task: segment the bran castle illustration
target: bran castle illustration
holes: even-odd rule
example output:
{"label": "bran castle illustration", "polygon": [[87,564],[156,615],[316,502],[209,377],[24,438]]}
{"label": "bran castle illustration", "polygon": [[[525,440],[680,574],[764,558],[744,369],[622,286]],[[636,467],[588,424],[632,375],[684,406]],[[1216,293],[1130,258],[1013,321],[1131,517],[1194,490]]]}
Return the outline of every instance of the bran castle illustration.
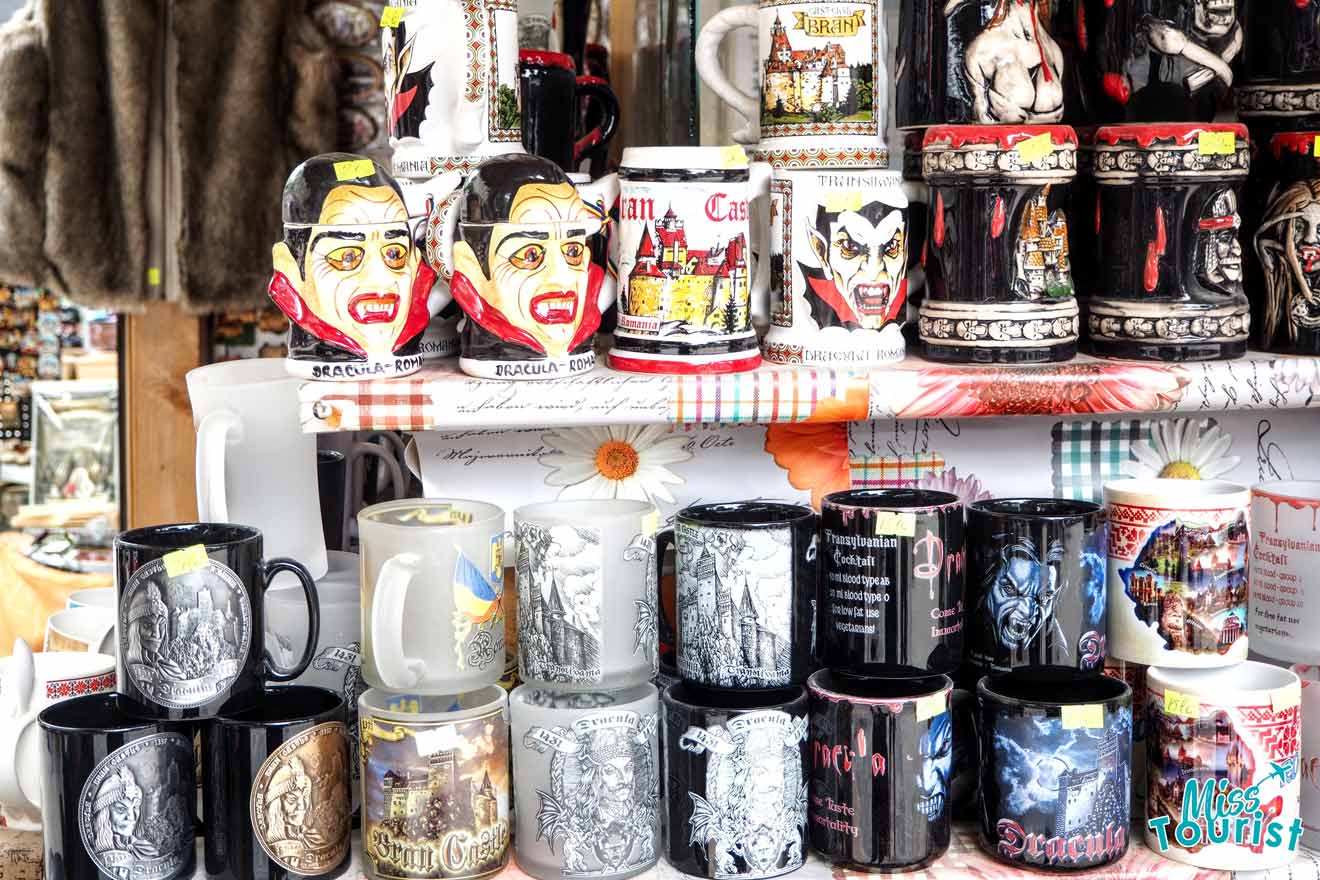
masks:
{"label": "bran castle illustration", "polygon": [[778,105],[786,113],[810,113],[824,106],[842,107],[847,103],[853,87],[851,73],[841,43],[830,43],[818,49],[793,50],[781,20],[777,15],[771,31],[771,49],[764,65],[763,78],[764,111],[773,111]]}
{"label": "bran castle illustration", "polygon": [[[385,814],[388,819],[410,819],[421,815],[432,794],[450,786],[453,782],[455,770],[455,759],[453,751],[445,750],[430,756],[426,772],[405,772],[386,771],[382,781]],[[470,804],[478,828],[498,823],[498,805],[493,784],[487,771],[480,785],[471,785]]]}
{"label": "bran castle illustration", "polygon": [[593,635],[574,625],[567,610],[568,604],[565,600],[561,585],[556,577],[550,592],[549,601],[542,595],[538,594],[533,604],[533,629],[546,638],[551,648],[553,662],[573,666],[593,665],[599,653],[599,646]]}
{"label": "bran castle illustration", "polygon": [[644,227],[628,286],[629,307],[636,314],[661,316],[665,320],[716,328],[746,326],[749,276],[744,238],[740,233],[724,246],[716,245],[706,250],[689,249],[685,225],[671,207],[654,225],[654,234],[649,224]]}
{"label": "bran castle illustration", "polygon": [[1073,835],[1092,833],[1102,830],[1105,822],[1103,814],[1105,804],[1115,799],[1118,791],[1127,791],[1121,780],[1126,773],[1126,761],[1120,753],[1120,737],[1112,729],[1099,743],[1097,749],[1097,767],[1086,770],[1064,770],[1058,776],[1058,793],[1055,810],[1055,835],[1066,838]]}
{"label": "bran castle illustration", "polygon": [[735,630],[733,600],[728,584],[719,576],[714,556],[706,549],[699,558],[696,572],[699,592],[706,593],[709,589],[715,595],[717,629],[738,649],[741,666],[773,672],[776,668],[776,660],[780,647],[777,635],[761,626],[758,613],[751,597],[750,586],[745,583],[742,598],[737,610],[738,625]]}

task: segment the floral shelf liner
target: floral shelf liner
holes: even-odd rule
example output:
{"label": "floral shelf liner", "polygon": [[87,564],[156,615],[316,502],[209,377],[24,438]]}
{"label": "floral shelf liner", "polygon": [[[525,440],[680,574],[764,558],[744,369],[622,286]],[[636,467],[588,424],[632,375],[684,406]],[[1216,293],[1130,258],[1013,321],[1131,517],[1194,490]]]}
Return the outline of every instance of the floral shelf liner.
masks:
{"label": "floral shelf liner", "polygon": [[301,422],[306,432],[593,425],[834,422],[874,419],[958,418],[1019,415],[1202,413],[1218,411],[1292,409],[1320,405],[1320,359],[1253,352],[1239,360],[1181,364],[1116,361],[1080,356],[1069,363],[1026,366],[940,366],[912,356],[895,365],[864,372],[766,366],[740,375],[672,376],[622,373],[603,367],[578,377],[539,383],[473,379],[460,373],[454,361],[439,362],[410,377],[385,381],[307,382],[301,388]]}

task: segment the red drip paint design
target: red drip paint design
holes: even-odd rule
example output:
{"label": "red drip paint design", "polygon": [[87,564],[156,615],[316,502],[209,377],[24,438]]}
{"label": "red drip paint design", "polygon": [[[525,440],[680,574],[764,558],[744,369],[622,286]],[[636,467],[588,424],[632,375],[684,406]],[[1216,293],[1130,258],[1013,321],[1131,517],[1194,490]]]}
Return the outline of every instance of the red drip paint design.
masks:
{"label": "red drip paint design", "polygon": [[[1239,139],[1246,141],[1249,137],[1245,125],[1233,123],[1172,123],[1168,124],[1141,124],[1106,126],[1100,128],[1096,134],[1097,142],[1115,146],[1122,144],[1133,144],[1145,149],[1152,147],[1158,141],[1172,140],[1178,146],[1189,146],[1197,142],[1202,132],[1216,133],[1231,132]],[[1106,74],[1106,78],[1113,74]]]}
{"label": "red drip paint design", "polygon": [[1320,509],[1320,499],[1304,499],[1275,495],[1258,489],[1254,491],[1253,497],[1265,499],[1273,503],[1275,507],[1274,528],[1277,532],[1279,528],[1279,509],[1281,505],[1286,505],[1295,510],[1311,509],[1313,522],[1312,527],[1313,532],[1318,530]]}
{"label": "red drip paint design", "polygon": [[1089,36],[1086,23],[1084,5],[1079,4],[1077,8],[1076,36],[1078,47],[1082,52],[1087,51],[1089,40]]}
{"label": "red drip paint design", "polygon": [[1102,82],[1102,89],[1110,98],[1118,103],[1126,105],[1131,98],[1131,90],[1128,81],[1122,74],[1110,72],[1103,75]]}
{"label": "red drip paint design", "polygon": [[1094,230],[1097,235],[1101,232],[1102,224],[1102,200],[1100,192],[1097,189],[1095,200],[1094,225]]}
{"label": "red drip paint design", "polygon": [[1037,6],[1035,0],[1027,0],[1030,4],[1033,33],[1034,39],[1037,45],[1044,81],[1049,82],[1053,79],[1046,57],[1045,52],[1040,34],[1040,27]]}
{"label": "red drip paint design", "polygon": [[923,149],[956,149],[971,145],[994,145],[1006,150],[1014,147],[1021,141],[1044,134],[1049,134],[1056,149],[1064,145],[1077,146],[1077,134],[1070,125],[942,125],[929,128],[923,140]]}
{"label": "red drip paint design", "polygon": [[1272,155],[1276,158],[1282,158],[1284,153],[1291,153],[1304,157],[1313,158],[1316,139],[1320,137],[1320,131],[1294,131],[1274,135],[1269,142]]}
{"label": "red drip paint design", "polygon": [[1153,292],[1157,287],[1159,280],[1159,268],[1160,260],[1167,250],[1167,234],[1165,217],[1162,208],[1156,206],[1155,215],[1155,240],[1148,245],[1143,278],[1144,286],[1147,292]]}
{"label": "red drip paint design", "polygon": [[1002,196],[996,195],[993,209],[991,229],[992,237],[997,239],[1002,233],[1006,224],[1006,216],[1005,205]]}
{"label": "red drip paint design", "polygon": [[934,223],[932,237],[937,247],[942,247],[944,242],[945,236],[944,205],[943,203],[942,192],[937,192],[935,210]]}

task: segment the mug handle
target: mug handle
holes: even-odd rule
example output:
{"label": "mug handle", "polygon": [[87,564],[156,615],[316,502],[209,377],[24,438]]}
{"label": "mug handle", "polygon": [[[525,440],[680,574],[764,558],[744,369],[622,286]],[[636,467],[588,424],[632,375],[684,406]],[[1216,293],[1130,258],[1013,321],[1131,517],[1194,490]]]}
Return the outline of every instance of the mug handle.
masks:
{"label": "mug handle", "polygon": [[463,175],[461,171],[450,171],[432,178],[434,189],[431,196],[435,203],[426,220],[425,253],[427,260],[438,275],[437,282],[444,281],[434,285],[428,303],[428,312],[433,316],[443,310],[453,298],[447,286],[452,274],[452,249],[457,229],[458,207],[462,193]]}
{"label": "mug handle", "polygon": [[[610,173],[589,184],[585,184],[579,187],[579,192],[583,194],[584,201],[589,197],[597,198],[596,204],[604,210],[600,235],[606,236],[606,261],[615,264],[613,250],[617,249],[617,236],[609,227],[611,210],[618,202],[620,190],[618,173]],[[599,311],[603,315],[615,301],[617,296],[617,280],[611,275],[611,266],[607,265],[604,268],[604,278],[597,298]]]}
{"label": "mug handle", "polygon": [[277,574],[287,572],[295,575],[300,581],[306,598],[308,610],[308,634],[302,657],[291,669],[279,667],[270,651],[265,650],[263,659],[265,675],[269,681],[278,682],[290,681],[302,675],[314,657],[319,638],[320,615],[319,600],[314,580],[304,566],[290,558],[276,558],[263,562],[264,576],[263,603],[266,589]]}
{"label": "mug handle", "polygon": [[406,596],[414,578],[418,575],[421,557],[414,553],[400,553],[388,559],[378,573],[370,609],[371,652],[384,686],[394,689],[407,689],[415,686],[423,677],[426,667],[422,660],[405,655],[402,649]]}
{"label": "mug handle", "polygon": [[620,106],[617,96],[606,81],[599,77],[583,75],[577,78],[577,94],[579,99],[587,101],[593,100],[598,103],[603,119],[600,125],[583,134],[574,145],[573,160],[574,168],[578,168],[583,160],[590,159],[594,161],[596,157],[603,155],[616,131],[620,113]]}
{"label": "mug handle", "polygon": [[37,790],[34,801],[32,794],[24,789],[19,771],[19,749],[25,732],[36,723],[38,712],[30,711],[17,718],[7,719],[0,726],[0,802],[21,809],[36,809],[40,807],[41,793]]}
{"label": "mug handle", "polygon": [[720,64],[719,55],[720,46],[728,33],[739,28],[758,29],[760,12],[756,4],[734,6],[723,10],[712,17],[700,31],[695,48],[696,67],[700,77],[721,99],[745,118],[745,125],[732,133],[732,139],[739,144],[756,144],[760,137],[760,97],[743,92],[733,84]]}
{"label": "mug handle", "polygon": [[203,522],[230,522],[225,484],[226,448],[231,432],[238,441],[242,436],[242,424],[237,414],[230,410],[216,410],[204,416],[197,428],[195,466],[196,489],[198,504],[198,519]]}
{"label": "mug handle", "polygon": [[749,253],[755,262],[749,296],[749,313],[760,329],[769,325],[769,294],[771,278],[770,239],[770,193],[773,170],[771,164],[764,162],[753,162],[749,164],[748,204],[762,207],[749,225]]}
{"label": "mug handle", "polygon": [[[670,546],[675,543],[675,529],[670,527],[655,532],[656,548],[655,556],[656,574],[655,580],[658,638],[662,636],[667,623],[665,619],[665,609],[663,599],[663,572],[665,555]],[[675,641],[674,646],[677,650],[677,626],[675,621],[668,628],[673,630]],[[656,651],[659,657],[659,644]],[[674,565],[677,569],[677,558]],[[678,662],[675,656],[674,663]]]}

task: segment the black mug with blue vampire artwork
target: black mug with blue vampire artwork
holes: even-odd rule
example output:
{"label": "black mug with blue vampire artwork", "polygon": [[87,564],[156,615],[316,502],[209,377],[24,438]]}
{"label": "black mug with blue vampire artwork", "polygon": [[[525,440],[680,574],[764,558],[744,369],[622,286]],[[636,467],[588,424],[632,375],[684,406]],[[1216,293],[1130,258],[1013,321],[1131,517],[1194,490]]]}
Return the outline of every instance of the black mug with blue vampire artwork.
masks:
{"label": "black mug with blue vampire artwork", "polygon": [[979,681],[977,721],[980,736],[981,844],[992,856],[1011,864],[1047,870],[1072,870],[1093,868],[1121,859],[1128,847],[1130,802],[1132,725],[1132,691],[1124,681],[1104,676],[1088,676],[1074,670],[1036,668],[986,676]]}
{"label": "black mug with blue vampire artwork", "polygon": [[1100,674],[1105,660],[1107,534],[1100,505],[1087,501],[1047,498],[1021,498],[978,501],[968,507],[968,576],[966,581],[968,617],[968,660],[983,671],[1003,671],[1020,666],[1060,665]]}

